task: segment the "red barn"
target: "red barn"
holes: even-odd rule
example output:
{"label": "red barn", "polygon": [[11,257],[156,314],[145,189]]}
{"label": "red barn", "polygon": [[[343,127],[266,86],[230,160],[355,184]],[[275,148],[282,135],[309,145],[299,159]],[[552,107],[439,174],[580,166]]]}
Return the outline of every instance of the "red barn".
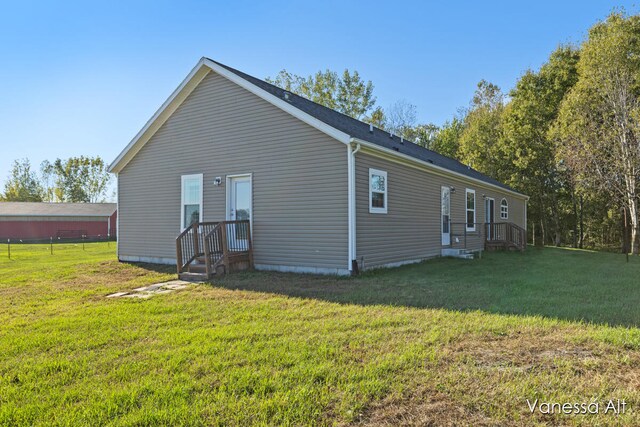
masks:
{"label": "red barn", "polygon": [[117,204],[113,203],[50,203],[28,202],[0,202],[0,239],[34,239],[81,238],[85,236],[89,238],[112,238],[116,236],[117,213]]}

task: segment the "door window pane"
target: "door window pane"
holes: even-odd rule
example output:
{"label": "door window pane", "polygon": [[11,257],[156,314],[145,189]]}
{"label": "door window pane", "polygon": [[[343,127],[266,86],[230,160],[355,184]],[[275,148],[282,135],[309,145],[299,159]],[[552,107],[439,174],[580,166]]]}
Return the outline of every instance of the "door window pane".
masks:
{"label": "door window pane", "polygon": [[194,205],[184,205],[184,216],[185,222],[183,225],[185,228],[194,223],[200,222],[200,204]]}
{"label": "door window pane", "polygon": [[250,183],[247,181],[235,181],[235,212],[236,220],[249,220],[250,218],[251,199],[250,190]]}

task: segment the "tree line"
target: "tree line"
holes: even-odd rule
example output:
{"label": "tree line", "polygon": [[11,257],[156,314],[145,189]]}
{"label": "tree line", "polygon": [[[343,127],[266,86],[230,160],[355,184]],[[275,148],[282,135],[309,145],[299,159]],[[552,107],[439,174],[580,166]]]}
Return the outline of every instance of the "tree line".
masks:
{"label": "tree line", "polygon": [[327,69],[305,78],[282,70],[275,78],[267,80],[285,89],[401,136],[419,145],[457,159],[529,196],[528,213],[529,241],[533,243],[611,249],[623,247],[629,252],[638,253],[640,237],[638,194],[640,173],[640,16],[617,10],[588,30],[586,38],[579,45],[560,45],[539,69],[525,71],[507,94],[486,79],[479,82],[468,107],[460,109],[452,118],[441,126],[416,123],[416,106],[403,99],[385,108],[376,105],[373,82],[362,80],[358,73],[346,70],[341,74]]}
{"label": "tree line", "polygon": [[107,166],[101,157],[91,157],[79,156],[63,160],[59,158],[52,162],[46,160],[41,163],[39,172],[34,169],[28,159],[21,159],[15,160],[4,187],[4,191],[0,195],[0,201],[47,202],[105,202],[112,177],[107,171]]}

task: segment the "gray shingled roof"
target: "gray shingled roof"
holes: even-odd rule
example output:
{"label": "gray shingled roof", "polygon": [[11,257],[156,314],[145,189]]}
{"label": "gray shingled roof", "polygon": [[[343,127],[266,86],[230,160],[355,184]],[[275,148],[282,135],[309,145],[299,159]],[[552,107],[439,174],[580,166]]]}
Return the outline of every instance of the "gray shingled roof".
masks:
{"label": "gray shingled roof", "polygon": [[35,202],[0,202],[0,216],[103,216],[105,217],[110,216],[117,210],[117,203],[57,203]]}
{"label": "gray shingled roof", "polygon": [[375,127],[370,133],[370,125],[292,93],[286,99],[284,95],[288,91],[213,60],[212,61],[271,94],[286,101],[290,104],[330,126],[343,132],[352,137],[366,141],[441,167],[466,176],[516,192],[508,186],[467,166],[456,160],[419,146],[407,140],[402,142],[400,137],[396,136],[390,137],[389,133]]}

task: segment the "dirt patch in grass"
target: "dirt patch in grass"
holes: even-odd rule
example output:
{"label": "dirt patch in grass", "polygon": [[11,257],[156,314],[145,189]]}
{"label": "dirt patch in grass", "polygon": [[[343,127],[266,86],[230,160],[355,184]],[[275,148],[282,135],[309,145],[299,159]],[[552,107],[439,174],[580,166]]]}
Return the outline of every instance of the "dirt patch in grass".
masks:
{"label": "dirt patch in grass", "polygon": [[122,263],[116,260],[110,260],[88,265],[78,265],[76,276],[60,282],[63,287],[72,287],[75,289],[80,289],[84,288],[91,289],[95,288],[95,285],[112,285],[119,288],[126,287],[127,283],[135,282],[139,279],[144,278],[147,283],[150,277],[154,277],[169,274],[175,274],[171,266],[162,266],[147,264],[140,264]]}
{"label": "dirt patch in grass", "polygon": [[[591,341],[576,343],[567,340],[574,326],[550,331],[546,334],[526,329],[520,330],[498,337],[491,334],[472,336],[443,347],[438,360],[427,369],[438,371],[436,377],[417,372],[402,394],[390,396],[370,406],[354,424],[360,426],[382,426],[409,425],[442,426],[472,425],[476,426],[533,425],[541,424],[560,425],[586,424],[603,425],[617,421],[610,415],[599,414],[594,418],[543,414],[539,412],[531,413],[526,404],[526,399],[565,402],[577,402],[626,398],[631,408],[639,404],[632,397],[640,386],[640,351],[630,351],[606,344]],[[519,384],[521,388],[507,387],[506,383]],[[594,397],[593,390],[600,390],[601,394]]]}
{"label": "dirt patch in grass", "polygon": [[477,426],[482,427],[504,425],[493,421],[479,412],[463,406],[444,394],[432,389],[423,388],[413,392],[409,397],[402,399],[388,398],[373,405],[367,413],[352,425],[359,426],[378,426],[382,427],[399,426],[434,426],[451,427],[463,425]]}

